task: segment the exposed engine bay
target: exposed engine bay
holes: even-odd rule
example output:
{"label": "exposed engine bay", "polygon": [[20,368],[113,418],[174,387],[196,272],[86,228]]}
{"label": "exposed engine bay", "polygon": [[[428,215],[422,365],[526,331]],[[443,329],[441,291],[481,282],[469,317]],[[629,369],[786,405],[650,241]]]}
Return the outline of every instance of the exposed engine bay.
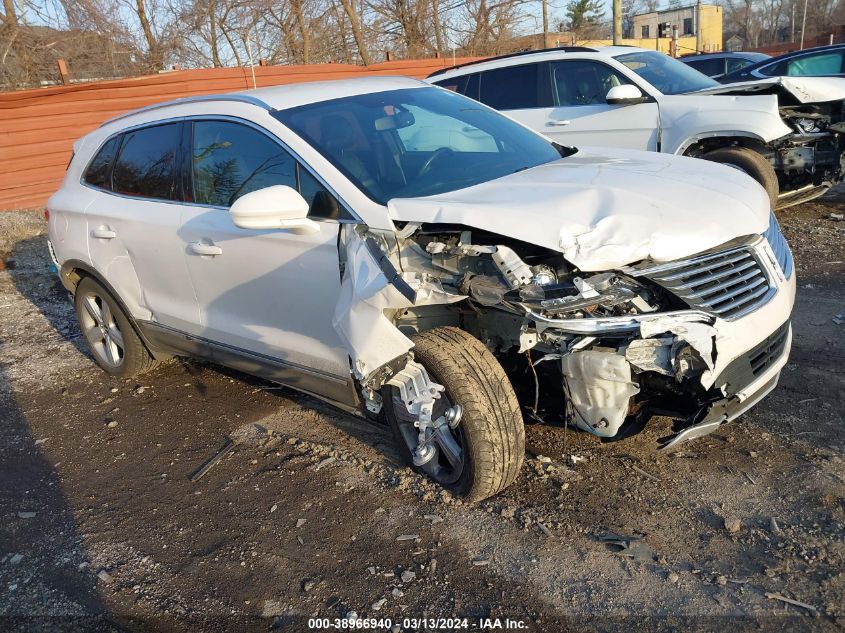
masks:
{"label": "exposed engine bay", "polygon": [[[527,417],[540,421],[562,420],[610,441],[640,432],[651,415],[658,413],[679,419],[679,434],[668,439],[667,445],[687,439],[682,429],[695,429],[739,390],[735,385],[716,383],[716,316],[695,308],[665,287],[672,276],[637,267],[609,272],[582,272],[566,262],[559,252],[466,226],[430,225],[408,222],[396,234],[345,227],[340,246],[347,263],[342,288],[350,300],[335,313],[335,325],[351,351],[354,372],[368,410],[376,414],[382,407],[379,391],[386,383],[400,388],[409,411],[419,416],[420,448],[414,459],[424,460],[424,447],[438,428],[460,418],[460,412],[451,410],[436,420],[431,419],[432,402],[442,390],[413,359],[411,334],[442,326],[457,326],[481,340],[504,365]],[[746,272],[742,287],[765,287]],[[704,269],[717,270],[722,261],[714,258]],[[735,256],[731,259],[752,273],[752,266]],[[350,270],[365,270],[358,279]],[[716,424],[727,419],[721,413]]]}
{"label": "exposed engine bay", "polygon": [[714,90],[704,91],[711,94],[742,95],[754,94],[761,95],[769,94],[777,96],[781,119],[795,132],[770,143],[765,153],[778,175],[782,199],[787,199],[790,206],[818,196],[845,177],[845,102],[842,98],[842,80],[836,78],[814,77],[801,78],[782,77],[768,80],[726,85]]}

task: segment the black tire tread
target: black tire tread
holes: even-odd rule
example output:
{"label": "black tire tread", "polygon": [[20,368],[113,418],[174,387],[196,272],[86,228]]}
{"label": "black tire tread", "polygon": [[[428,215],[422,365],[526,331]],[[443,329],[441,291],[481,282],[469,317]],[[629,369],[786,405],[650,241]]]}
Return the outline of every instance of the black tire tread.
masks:
{"label": "black tire tread", "polygon": [[472,479],[466,491],[460,491],[467,501],[476,502],[497,494],[515,481],[522,465],[525,451],[525,431],[519,404],[505,371],[490,351],[476,338],[456,327],[440,327],[413,336],[415,358],[446,384],[450,393],[463,407],[462,425],[472,439],[470,443],[470,458],[473,470]]}
{"label": "black tire tread", "polygon": [[779,192],[779,182],[774,169],[767,159],[752,149],[744,147],[722,147],[704,154],[703,159],[724,164],[735,165],[747,173],[761,184],[769,196],[772,210],[777,207]]}
{"label": "black tire tread", "polygon": [[77,314],[80,309],[76,299],[88,290],[94,291],[107,301],[123,336],[124,346],[124,362],[118,371],[99,365],[106,372],[117,377],[128,378],[134,377],[152,370],[160,364],[149,352],[145,345],[136,332],[128,317],[113,296],[99,283],[91,277],[84,277],[77,286],[75,294],[74,303]]}

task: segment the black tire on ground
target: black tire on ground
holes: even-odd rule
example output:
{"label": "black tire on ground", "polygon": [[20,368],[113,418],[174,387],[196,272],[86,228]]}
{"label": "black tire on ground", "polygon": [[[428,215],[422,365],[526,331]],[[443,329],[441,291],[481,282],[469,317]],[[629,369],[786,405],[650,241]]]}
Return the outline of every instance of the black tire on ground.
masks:
{"label": "black tire on ground", "polygon": [[[525,451],[525,431],[520,407],[511,384],[499,362],[478,339],[455,327],[441,327],[413,336],[415,359],[425,367],[432,379],[445,387],[445,395],[449,402],[462,405],[463,413],[457,432],[463,449],[464,465],[459,478],[451,483],[438,482],[454,494],[470,502],[477,502],[497,494],[516,480],[522,464]],[[393,387],[386,387],[384,396],[386,417],[392,429],[401,453],[415,471],[425,472],[413,465],[411,451],[400,430],[395,407],[392,403]]]}
{"label": "black tire on ground", "polygon": [[704,159],[728,165],[739,169],[753,178],[763,186],[770,199],[772,209],[776,209],[779,192],[779,183],[774,169],[767,159],[752,149],[741,147],[727,147],[714,150],[703,155]]}
{"label": "black tire on ground", "polygon": [[[74,304],[80,328],[96,363],[107,373],[113,376],[128,378],[141,374],[154,368],[158,363],[151,355],[135,331],[121,307],[108,291],[101,284],[89,277],[84,277],[77,286],[74,295]],[[102,337],[104,329],[109,333],[107,339]]]}

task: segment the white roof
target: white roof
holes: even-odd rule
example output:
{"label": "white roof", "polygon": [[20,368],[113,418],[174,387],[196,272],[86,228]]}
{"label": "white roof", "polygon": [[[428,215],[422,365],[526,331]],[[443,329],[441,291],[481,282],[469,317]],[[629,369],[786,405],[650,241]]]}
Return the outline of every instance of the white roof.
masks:
{"label": "white roof", "polygon": [[563,59],[585,58],[612,57],[628,53],[641,52],[655,52],[644,48],[625,46],[603,46],[599,47],[587,47],[589,50],[566,50],[566,47],[501,57],[478,62],[472,62],[465,65],[436,75],[430,78],[430,81],[437,81],[455,76],[460,76],[475,72],[510,66],[514,66],[541,61],[547,61]]}
{"label": "white roof", "polygon": [[260,88],[236,93],[259,99],[274,109],[284,109],[317,102],[357,95],[407,88],[429,87],[427,83],[421,81],[404,77],[392,76],[378,76],[328,81],[308,82]]}
{"label": "white roof", "polygon": [[146,122],[151,118],[165,118],[169,116],[180,116],[194,113],[186,110],[187,105],[195,108],[202,103],[207,104],[210,113],[214,103],[238,101],[267,109],[279,110],[344,97],[401,89],[430,87],[428,83],[404,77],[376,76],[341,80],[297,83],[229,93],[223,93],[182,98],[155,104],[129,112],[104,122],[101,128],[118,121],[124,126],[135,121]]}

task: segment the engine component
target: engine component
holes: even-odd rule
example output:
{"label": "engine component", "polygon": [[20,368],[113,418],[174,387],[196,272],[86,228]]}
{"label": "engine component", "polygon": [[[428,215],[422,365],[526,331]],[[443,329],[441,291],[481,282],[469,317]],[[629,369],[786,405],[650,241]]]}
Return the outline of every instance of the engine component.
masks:
{"label": "engine component", "polygon": [[574,410],[574,422],[581,428],[598,436],[611,437],[615,435],[628,414],[630,397],[639,393],[639,387],[632,382],[631,367],[623,355],[601,350],[587,350],[568,354],[561,359],[561,363],[565,387],[570,405]]}
{"label": "engine component", "polygon": [[533,275],[531,268],[510,248],[500,244],[492,255],[492,259],[504,277],[511,288],[514,289],[531,282]]}

